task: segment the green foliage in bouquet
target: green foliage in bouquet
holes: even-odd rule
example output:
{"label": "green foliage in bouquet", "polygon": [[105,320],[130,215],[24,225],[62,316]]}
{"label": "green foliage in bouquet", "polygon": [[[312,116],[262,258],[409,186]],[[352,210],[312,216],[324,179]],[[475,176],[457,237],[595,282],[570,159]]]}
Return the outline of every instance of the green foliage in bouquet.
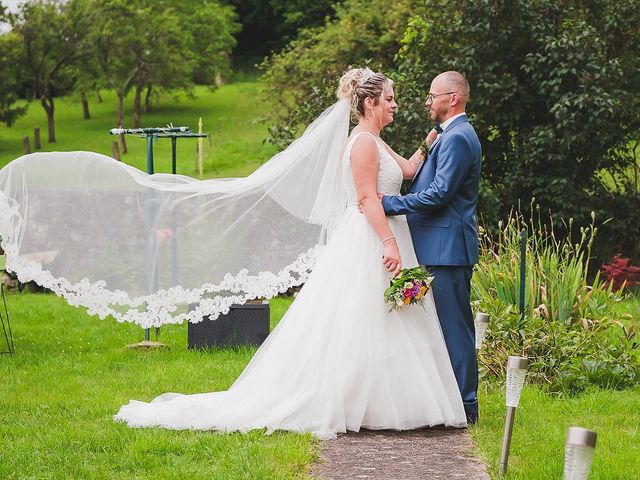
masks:
{"label": "green foliage in bouquet", "polygon": [[405,305],[409,305],[421,302],[428,291],[433,281],[433,276],[427,271],[418,266],[413,268],[404,268],[400,273],[390,280],[390,286],[384,291],[384,297],[390,311],[397,309]]}
{"label": "green foliage in bouquet", "polygon": [[[529,381],[545,385],[553,392],[578,392],[592,385],[612,388],[624,388],[640,383],[640,356],[633,318],[616,307],[623,298],[621,291],[615,291],[609,283],[601,281],[598,273],[590,283],[587,276],[591,249],[597,229],[593,215],[591,225],[580,229],[580,240],[573,244],[570,240],[574,223],[569,220],[567,240],[558,240],[552,226],[548,228],[540,222],[539,208],[533,208],[531,219],[527,224],[520,213],[513,213],[505,223],[499,222],[499,235],[495,238],[485,234],[481,239],[481,257],[472,282],[472,294],[476,308],[492,316],[479,357],[481,375],[490,378],[503,379],[508,355],[524,355],[530,358]],[[524,319],[518,310],[520,285],[518,272],[520,263],[520,234],[522,230],[528,231]]]}

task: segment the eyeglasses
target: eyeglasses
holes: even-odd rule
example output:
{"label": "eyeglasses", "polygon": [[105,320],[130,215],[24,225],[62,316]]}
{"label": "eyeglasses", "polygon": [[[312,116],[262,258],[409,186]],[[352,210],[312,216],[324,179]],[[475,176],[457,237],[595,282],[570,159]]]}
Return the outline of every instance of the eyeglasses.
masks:
{"label": "eyeglasses", "polygon": [[432,103],[435,98],[439,96],[446,95],[455,94],[458,92],[444,92],[446,93],[437,94],[433,94],[429,93],[427,96],[426,101],[428,103]]}

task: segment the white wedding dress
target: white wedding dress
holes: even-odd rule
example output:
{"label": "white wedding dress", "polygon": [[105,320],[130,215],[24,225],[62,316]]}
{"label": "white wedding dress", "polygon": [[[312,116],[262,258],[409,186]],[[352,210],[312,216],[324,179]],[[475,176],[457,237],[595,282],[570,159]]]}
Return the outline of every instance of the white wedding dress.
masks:
{"label": "white wedding dress", "polygon": [[[114,418],[133,427],[163,427],[173,429],[215,430],[225,432],[266,428],[268,433],[278,429],[310,433],[322,439],[334,438],[337,433],[367,429],[409,429],[440,424],[461,427],[466,425],[465,413],[430,292],[422,306],[414,305],[389,313],[382,294],[389,283],[389,274],[383,267],[381,242],[357,207],[357,197],[350,166],[350,152],[357,134],[349,139],[342,161],[343,179],[349,204],[310,276],[285,315],[229,390],[191,395],[164,394],[149,403],[134,400],[121,408]],[[391,156],[378,144],[380,156],[378,191],[384,194],[399,194],[403,173]],[[404,215],[387,219],[397,239],[404,267],[417,266],[407,222]]]}

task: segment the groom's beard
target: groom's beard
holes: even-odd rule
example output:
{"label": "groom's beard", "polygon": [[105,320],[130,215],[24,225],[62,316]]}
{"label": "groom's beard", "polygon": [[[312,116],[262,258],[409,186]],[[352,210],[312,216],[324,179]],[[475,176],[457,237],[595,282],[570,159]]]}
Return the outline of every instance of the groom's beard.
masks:
{"label": "groom's beard", "polygon": [[430,115],[433,122],[439,124],[443,122],[446,117],[448,113],[448,108],[442,108],[440,109],[430,109]]}

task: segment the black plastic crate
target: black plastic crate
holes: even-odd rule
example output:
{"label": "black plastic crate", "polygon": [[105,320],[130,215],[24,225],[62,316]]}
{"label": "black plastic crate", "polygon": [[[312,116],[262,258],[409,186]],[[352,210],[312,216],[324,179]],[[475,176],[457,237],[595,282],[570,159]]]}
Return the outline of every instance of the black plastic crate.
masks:
{"label": "black plastic crate", "polygon": [[226,315],[221,315],[215,320],[211,320],[206,316],[201,322],[188,324],[188,349],[200,348],[221,347],[248,345],[259,346],[270,333],[270,309],[268,303],[257,304],[234,305]]}

